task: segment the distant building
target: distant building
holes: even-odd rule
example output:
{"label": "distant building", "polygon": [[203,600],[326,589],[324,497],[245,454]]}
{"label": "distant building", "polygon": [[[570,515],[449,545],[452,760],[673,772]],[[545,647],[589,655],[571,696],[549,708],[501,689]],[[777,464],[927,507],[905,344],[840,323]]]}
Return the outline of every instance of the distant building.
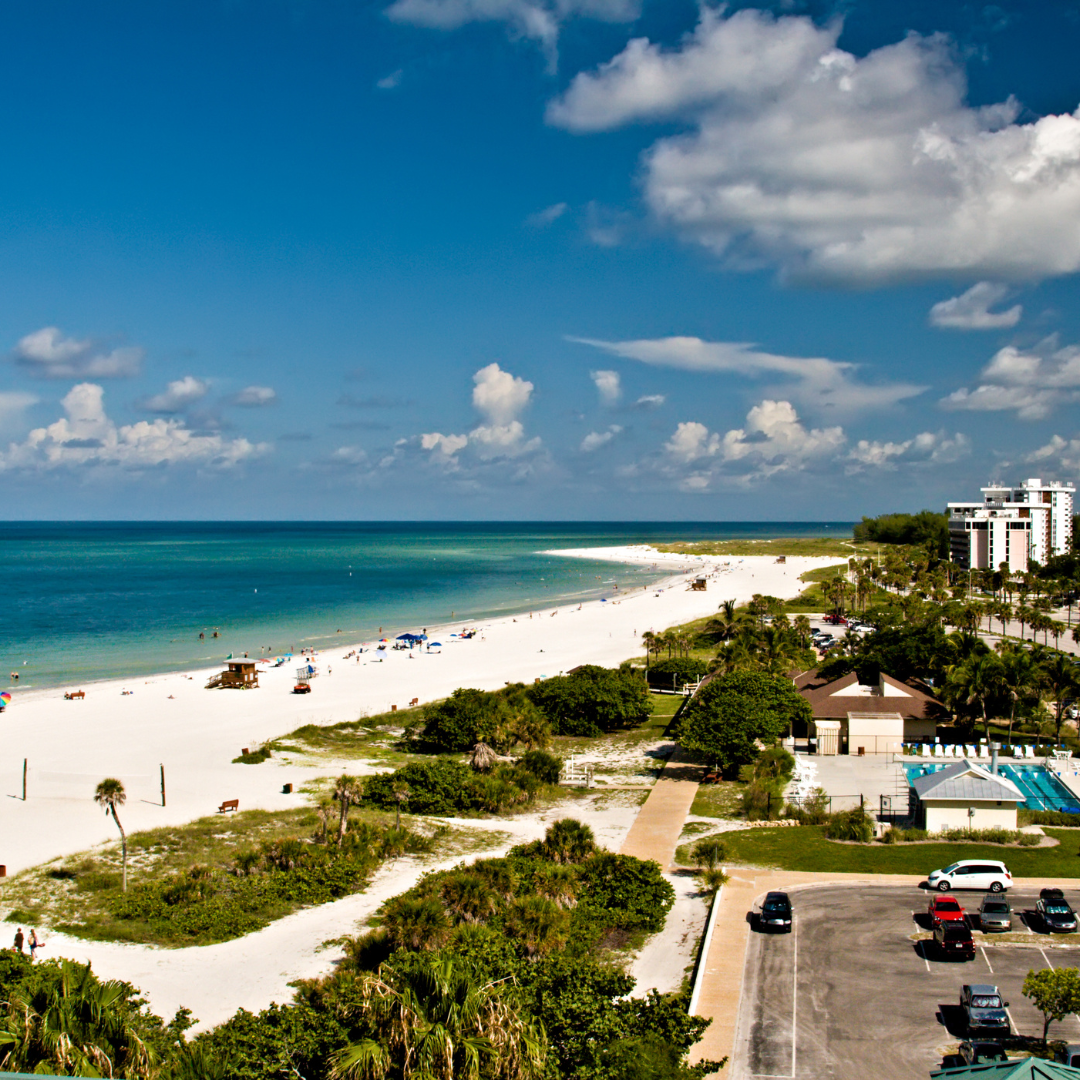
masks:
{"label": "distant building", "polygon": [[1003,562],[1013,572],[1026,571],[1030,560],[1043,564],[1052,556],[1066,553],[1071,545],[1074,484],[1054,481],[1045,483],[1039,478],[1031,478],[1014,487],[996,484],[981,488],[985,499],[980,503],[949,502],[950,557],[954,563],[968,569],[997,569]]}

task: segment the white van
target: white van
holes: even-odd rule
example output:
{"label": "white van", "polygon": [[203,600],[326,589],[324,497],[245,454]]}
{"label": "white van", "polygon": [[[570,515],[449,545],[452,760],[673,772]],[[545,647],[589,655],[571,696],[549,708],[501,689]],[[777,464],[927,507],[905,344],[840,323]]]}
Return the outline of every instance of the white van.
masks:
{"label": "white van", "polygon": [[988,891],[998,893],[1012,887],[1012,876],[1002,862],[983,860],[961,860],[943,869],[935,870],[928,875],[929,888],[944,892],[953,889],[966,889]]}

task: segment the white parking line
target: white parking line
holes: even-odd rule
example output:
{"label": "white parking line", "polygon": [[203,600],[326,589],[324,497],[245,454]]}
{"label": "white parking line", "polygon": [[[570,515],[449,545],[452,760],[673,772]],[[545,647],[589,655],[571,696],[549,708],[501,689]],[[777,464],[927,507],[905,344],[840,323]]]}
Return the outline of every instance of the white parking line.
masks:
{"label": "white parking line", "polygon": [[991,974],[995,974],[990,963],[984,946],[980,946],[984,959]]}
{"label": "white parking line", "polygon": [[1040,946],[1038,949],[1049,969],[1054,970],[1054,966],[1049,960],[1044,951]]}
{"label": "white parking line", "polygon": [[793,949],[793,1002],[792,1035],[792,1061],[791,1076],[793,1080],[796,1073],[797,1016],[797,993],[798,959],[797,917],[793,916],[792,921]]}

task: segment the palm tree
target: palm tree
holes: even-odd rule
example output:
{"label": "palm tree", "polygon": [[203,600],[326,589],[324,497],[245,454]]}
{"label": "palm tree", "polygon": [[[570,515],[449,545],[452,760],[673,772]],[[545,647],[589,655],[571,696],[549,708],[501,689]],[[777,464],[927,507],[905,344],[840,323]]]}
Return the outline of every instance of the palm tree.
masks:
{"label": "palm tree", "polygon": [[362,781],[343,773],[336,781],[333,793],[333,797],[339,804],[340,811],[338,829],[337,845],[340,849],[347,827],[347,818],[349,807],[360,803],[363,793]]}
{"label": "palm tree", "polygon": [[1022,701],[1037,697],[1042,675],[1040,666],[1032,656],[1029,650],[1008,645],[1003,641],[1000,655],[1004,674],[1004,680],[1011,703],[1008,732],[1008,746],[1012,747],[1012,736],[1017,708]]}
{"label": "palm tree", "polygon": [[507,934],[521,943],[530,958],[538,957],[551,952],[565,944],[569,926],[569,913],[552,900],[541,896],[533,895],[518,898],[508,907],[504,924]]}
{"label": "palm tree", "polygon": [[98,784],[95,793],[94,799],[97,804],[105,809],[107,816],[111,814],[122,837],[122,889],[126,893],[127,883],[127,851],[126,834],[118,818],[116,810],[117,806],[123,806],[126,801],[126,795],[124,787],[120,780],[113,778],[106,778]]}
{"label": "palm tree", "polygon": [[149,1076],[155,1064],[155,1055],[138,1032],[139,1009],[128,998],[129,987],[118,981],[100,982],[92,975],[90,966],[62,960],[59,980],[44,980],[12,991],[8,1000],[0,1004],[0,1069],[28,1072],[48,1072],[62,1075]]}
{"label": "palm tree", "polygon": [[541,844],[544,855],[556,863],[574,863],[583,862],[597,851],[593,832],[590,827],[574,819],[566,818],[557,821],[548,828],[544,839]]}
{"label": "palm tree", "polygon": [[399,782],[392,785],[392,792],[395,802],[395,809],[396,813],[395,822],[395,828],[400,828],[400,823],[401,809],[402,805],[408,802],[411,793],[409,787],[403,783]]}
{"label": "palm tree", "polygon": [[1066,708],[1075,703],[1080,695],[1080,679],[1072,657],[1062,652],[1053,651],[1042,657],[1040,664],[1043,684],[1054,703],[1055,743],[1060,742],[1060,730],[1062,726]]}
{"label": "palm tree", "polygon": [[450,937],[451,925],[443,904],[434,896],[423,898],[411,898],[407,895],[398,897],[388,903],[383,918],[383,923],[389,942],[393,947],[417,951],[434,951],[443,947]]}
{"label": "palm tree", "polygon": [[992,653],[973,655],[949,672],[946,689],[953,701],[968,707],[978,707],[982,716],[985,737],[989,742],[989,703],[1008,689],[1004,682],[1004,671],[1000,659]]}
{"label": "palm tree", "polygon": [[357,1019],[379,1034],[379,1041],[365,1040],[342,1049],[334,1058],[329,1075],[336,1080],[358,1080],[362,1077],[382,1078],[391,1075],[420,1080],[454,1080],[489,1076],[498,1080],[529,1079],[542,1073],[545,1054],[543,1037],[501,984],[479,982],[461,960],[451,958],[433,959],[401,972],[384,963],[377,972],[358,979],[359,1005],[354,1007]]}
{"label": "palm tree", "polygon": [[1006,634],[1006,623],[1011,620],[1013,616],[1012,608],[1006,603],[997,604],[995,611],[995,616],[1001,623],[1001,635],[1003,639]]}
{"label": "palm tree", "polygon": [[483,921],[495,911],[497,906],[496,894],[488,882],[478,874],[467,871],[460,871],[445,878],[441,886],[441,895],[446,908],[456,921],[474,924]]}

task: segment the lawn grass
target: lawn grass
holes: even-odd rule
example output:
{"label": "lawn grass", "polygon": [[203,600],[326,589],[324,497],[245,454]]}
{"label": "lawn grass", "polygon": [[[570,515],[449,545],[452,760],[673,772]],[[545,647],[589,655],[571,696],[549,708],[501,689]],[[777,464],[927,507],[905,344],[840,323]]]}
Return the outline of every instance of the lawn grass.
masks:
{"label": "lawn grass", "polygon": [[[93,940],[131,941],[169,946],[206,944],[203,940],[171,936],[160,928],[137,920],[120,920],[112,912],[113,905],[122,895],[120,843],[112,843],[23,871],[5,883],[2,906],[7,920],[38,927],[47,926]],[[310,835],[318,823],[316,808],[311,805],[283,811],[250,810],[232,814],[227,819],[214,815],[182,825],[132,833],[128,838],[128,887],[160,881],[196,866],[225,871],[232,867],[238,850],[249,849],[263,842]],[[506,835],[494,830],[448,828],[439,835],[436,852],[439,857],[463,855],[493,847]],[[385,826],[394,822],[395,813],[359,807],[350,811],[350,822]],[[303,905],[286,901],[258,913],[264,925],[284,916]],[[431,835],[434,827],[419,816],[402,815],[402,824],[414,832]]]}
{"label": "lawn grass", "polygon": [[740,798],[748,785],[739,781],[721,781],[714,783],[700,785],[690,809],[690,815],[723,819],[733,819],[739,816]]}
{"label": "lawn grass", "polygon": [[295,753],[308,757],[324,757],[360,759],[397,768],[418,758],[403,749],[401,738],[405,727],[420,720],[420,709],[408,709],[374,715],[332,725],[307,724],[267,744],[268,748],[277,755]]}
{"label": "lawn grass", "polygon": [[926,875],[959,859],[986,859],[1003,861],[1015,877],[1080,878],[1080,858],[1077,836],[1069,831],[1047,828],[1043,832],[1061,842],[1056,847],[1020,848],[964,842],[899,845],[836,843],[825,838],[822,826],[747,829],[725,835],[731,863],[797,871]]}
{"label": "lawn grass", "polygon": [[738,540],[691,542],[676,542],[654,545],[657,551],[691,555],[734,556],[838,556],[846,558],[856,555],[860,557],[880,557],[881,545],[870,543],[856,545],[852,537],[839,535],[835,537],[811,538],[780,538],[765,540],[742,539]]}

